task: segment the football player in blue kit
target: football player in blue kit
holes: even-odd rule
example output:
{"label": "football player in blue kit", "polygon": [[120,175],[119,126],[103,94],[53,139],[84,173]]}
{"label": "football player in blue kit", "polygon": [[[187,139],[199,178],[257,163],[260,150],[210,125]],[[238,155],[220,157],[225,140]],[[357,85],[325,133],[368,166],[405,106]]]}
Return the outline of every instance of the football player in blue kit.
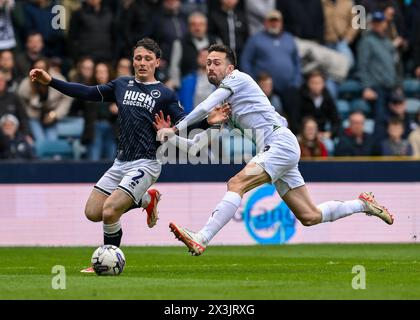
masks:
{"label": "football player in blue kit", "polygon": [[[104,243],[119,247],[123,233],[121,228],[120,217],[130,209],[138,207],[144,208],[147,213],[147,223],[150,228],[154,226],[158,218],[157,205],[161,195],[157,189],[149,189],[157,180],[161,171],[161,164],[156,158],[156,153],[160,143],[156,138],[156,131],[153,125],[155,114],[162,112],[167,115],[176,123],[182,120],[186,115],[177,98],[176,93],[157,80],[155,76],[155,71],[159,66],[161,54],[161,50],[156,42],[149,38],[144,38],[135,45],[133,53],[133,65],[135,72],[135,76],[118,78],[104,85],[90,86],[62,81],[51,77],[46,71],[39,69],[32,69],[29,75],[31,80],[50,86],[65,94],[76,98],[94,101],[116,102],[118,109],[119,141],[117,155],[112,167],[103,175],[94,187],[86,203],[85,214],[88,219],[94,222],[103,221]],[[226,121],[228,117],[228,108],[217,108],[215,112],[211,114],[197,126],[206,130],[210,125]],[[93,272],[93,268],[86,268],[84,272]]]}

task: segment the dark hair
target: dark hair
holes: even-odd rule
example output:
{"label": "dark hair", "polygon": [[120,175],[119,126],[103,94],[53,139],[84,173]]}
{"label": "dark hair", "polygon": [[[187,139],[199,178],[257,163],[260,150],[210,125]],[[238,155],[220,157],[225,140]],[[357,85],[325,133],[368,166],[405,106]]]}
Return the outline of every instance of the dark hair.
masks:
{"label": "dark hair", "polygon": [[316,69],[306,74],[304,78],[307,83],[311,78],[316,77],[321,77],[325,82],[326,77],[325,73],[322,71],[318,69]]}
{"label": "dark hair", "polygon": [[400,118],[396,117],[393,117],[389,119],[388,124],[389,125],[399,125],[403,127],[404,127],[404,123]]}
{"label": "dark hair", "polygon": [[235,52],[232,49],[225,45],[221,44],[214,44],[209,47],[208,52],[210,53],[214,51],[217,52],[222,52],[226,53],[226,57],[232,65],[234,65],[235,69],[237,66],[237,60]]}
{"label": "dark hair", "polygon": [[157,59],[161,58],[162,54],[162,52],[159,46],[153,39],[149,38],[143,38],[137,42],[133,49],[133,51],[139,47],[142,47],[154,53]]}

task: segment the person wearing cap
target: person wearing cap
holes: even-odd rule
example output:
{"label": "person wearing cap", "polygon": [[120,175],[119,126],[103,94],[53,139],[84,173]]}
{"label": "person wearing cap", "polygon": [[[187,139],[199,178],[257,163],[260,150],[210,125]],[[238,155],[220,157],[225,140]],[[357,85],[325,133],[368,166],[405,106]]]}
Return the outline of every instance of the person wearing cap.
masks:
{"label": "person wearing cap", "polygon": [[371,30],[366,32],[360,41],[357,49],[358,65],[357,71],[363,88],[362,96],[364,100],[370,102],[373,108],[374,119],[376,124],[382,124],[386,116],[386,106],[389,101],[389,95],[397,86],[397,77],[395,57],[396,52],[392,42],[386,36],[385,32],[387,28],[387,23],[383,12],[376,11],[372,13],[371,24]]}
{"label": "person wearing cap", "polygon": [[23,135],[18,131],[19,127],[19,121],[14,115],[10,114],[4,114],[0,119],[0,159],[30,159],[34,158],[34,156],[32,148]]}
{"label": "person wearing cap", "polygon": [[281,97],[284,110],[288,119],[291,130],[295,133],[298,133],[299,119],[299,100],[298,89],[302,82],[300,60],[296,43],[292,34],[283,30],[283,17],[280,11],[276,10],[272,10],[266,14],[264,25],[265,29],[249,38],[245,45],[242,55],[240,67],[245,72],[249,74],[256,80],[259,74],[266,73],[270,75],[273,79],[275,93]]}
{"label": "person wearing cap", "polygon": [[382,123],[375,124],[375,128],[376,136],[379,140],[385,139],[388,135],[387,128],[389,124],[392,119],[397,119],[402,122],[403,127],[403,131],[402,138],[407,139],[410,133],[411,129],[411,124],[410,117],[407,111],[406,100],[404,94],[400,91],[396,91],[391,94],[389,102],[386,116]]}

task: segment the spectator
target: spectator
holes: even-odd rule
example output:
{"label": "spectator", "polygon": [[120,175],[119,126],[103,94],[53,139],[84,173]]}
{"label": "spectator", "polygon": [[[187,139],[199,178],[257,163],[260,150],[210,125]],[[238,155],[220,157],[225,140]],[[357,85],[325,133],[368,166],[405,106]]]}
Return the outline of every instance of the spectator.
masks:
{"label": "spectator", "polygon": [[273,78],[274,90],[281,98],[285,114],[288,119],[290,127],[293,132],[298,132],[299,112],[298,103],[299,105],[298,90],[301,84],[302,76],[301,78],[300,60],[295,40],[291,34],[283,30],[283,20],[282,15],[278,10],[273,10],[268,13],[265,20],[265,30],[256,34],[248,39],[242,54],[241,65],[242,70],[256,79],[260,73],[268,73]]}
{"label": "spectator", "polygon": [[221,9],[210,13],[209,22],[209,33],[219,37],[223,43],[227,45],[235,52],[238,57],[240,57],[243,47],[248,36],[248,26],[244,12],[238,8],[238,0],[220,0],[221,5]]}
{"label": "spectator", "polygon": [[389,121],[387,130],[388,134],[388,138],[382,141],[381,146],[382,155],[387,156],[408,156],[412,155],[412,149],[410,144],[408,140],[403,139],[404,127],[403,122],[397,118],[393,118]]}
{"label": "spectator", "polygon": [[[75,69],[72,69],[69,73],[69,78],[71,82],[75,82],[80,83],[86,85],[94,85],[94,75],[95,63],[91,57],[82,57],[78,62]],[[86,108],[85,105],[90,103],[82,99],[74,99],[70,108],[68,116],[76,116],[83,117]]]}
{"label": "spectator", "polygon": [[317,123],[315,119],[311,117],[305,117],[302,122],[301,132],[298,136],[298,140],[301,152],[301,158],[326,157],[328,156],[328,152],[325,145],[321,141],[318,136],[318,127]]}
{"label": "spectator", "polygon": [[25,109],[23,107],[16,93],[7,91],[6,78],[6,74],[0,70],[0,117],[6,114],[10,114],[16,117],[20,123],[20,127],[19,129],[23,135],[25,135],[29,142],[31,141],[28,123],[28,120]]}
{"label": "spectator", "polygon": [[362,111],[356,111],[351,113],[349,117],[349,127],[344,130],[344,132],[339,139],[338,143],[335,148],[335,156],[368,156],[377,155],[378,153],[375,147],[375,141],[373,137],[369,134],[364,132],[365,116]]}
{"label": "spectator", "polygon": [[181,79],[182,78],[198,69],[197,62],[197,57],[200,50],[207,48],[212,44],[220,41],[219,39],[208,33],[208,26],[207,17],[203,14],[199,12],[193,12],[188,18],[188,32],[181,40],[177,40],[174,42],[171,59],[170,72],[170,77],[171,81],[167,84],[173,88],[179,88]]}
{"label": "spectator", "polygon": [[260,87],[265,94],[269,99],[271,104],[275,109],[278,113],[282,115],[283,113],[282,103],[280,97],[276,94],[274,93],[273,80],[271,76],[267,73],[262,73],[257,77],[257,82]]}
{"label": "spectator", "polygon": [[31,146],[25,138],[19,131],[19,122],[17,118],[13,115],[9,114],[4,114],[0,119],[0,125],[1,129],[0,134],[0,159],[30,159],[34,158],[33,151]]}
{"label": "spectator", "polygon": [[197,57],[197,61],[198,69],[194,72],[188,75],[183,78],[181,83],[181,87],[179,91],[179,98],[182,105],[187,113],[191,112],[194,108],[196,106],[206,99],[214,90],[215,86],[208,81],[206,69],[206,60],[208,53],[207,49],[201,49]]}
{"label": "spectator", "polygon": [[14,5],[14,0],[0,0],[0,50],[8,50],[12,49],[16,47],[16,42],[14,30],[13,28],[12,17],[11,13],[13,9]]}
{"label": "spectator", "polygon": [[117,78],[123,76],[132,76],[133,74],[132,68],[133,69],[131,60],[127,58],[120,58],[117,63],[116,69],[117,77]]}
{"label": "spectator", "polygon": [[[85,104],[85,126],[81,141],[82,143],[87,145],[88,151],[88,160],[97,161],[103,159],[110,160],[115,158],[116,154],[116,141],[117,137],[116,124],[118,109],[115,103],[103,102],[93,102]],[[104,63],[98,63],[95,67],[94,77],[97,85],[109,83],[113,77],[111,69],[109,65]]]}
{"label": "spectator", "polygon": [[359,43],[358,50],[358,72],[363,89],[363,99],[369,102],[373,103],[373,110],[375,122],[375,134],[379,137],[381,133],[378,127],[384,120],[386,116],[386,106],[389,101],[389,96],[392,91],[397,85],[397,79],[395,59],[395,49],[391,41],[386,37],[385,33],[387,26],[387,22],[382,12],[377,11],[372,14],[372,30],[366,32]]}
{"label": "spectator", "polygon": [[339,117],[335,103],[325,86],[325,79],[322,73],[318,71],[313,71],[306,76],[306,80],[300,91],[300,113],[302,117],[311,116],[316,120],[320,132],[319,135],[321,139],[327,146],[330,153],[333,151],[333,144],[332,139],[338,135],[341,125],[341,121]]}
{"label": "spectator", "polygon": [[404,130],[402,135],[403,139],[407,139],[411,131],[411,125],[410,116],[407,111],[407,103],[403,94],[397,91],[392,94],[390,99],[389,106],[388,114],[382,124],[378,124],[375,129],[376,134],[378,138],[383,139],[386,137],[388,124],[391,119],[398,119],[402,122]]}
{"label": "spectator", "polygon": [[413,155],[416,157],[420,157],[420,110],[419,110],[416,115],[416,123],[417,127],[411,132],[408,139],[411,145],[413,151]]}
{"label": "spectator", "polygon": [[52,22],[54,18],[55,14],[52,8],[56,5],[56,1],[44,0],[34,0],[24,4],[23,8],[25,20],[25,26],[26,34],[33,32],[38,32],[42,35],[45,45],[45,55],[48,57],[57,57],[64,58],[65,54],[65,36],[63,30],[59,28],[54,28]]}
{"label": "spectator", "polygon": [[353,13],[352,15],[353,0],[322,0],[325,22],[324,38],[327,46],[345,55],[349,61],[350,69],[354,64],[354,56],[350,47],[358,33],[358,29],[352,27]]}
{"label": "spectator", "polygon": [[[68,113],[73,99],[48,86],[41,85],[37,82],[31,82],[28,75],[21,83],[18,89],[17,93],[20,98],[29,118],[29,125],[32,133],[36,141],[50,140],[57,140],[58,136],[57,129],[57,121],[65,117]],[[43,58],[38,60],[33,64],[32,68],[37,68],[47,70],[52,74],[54,78],[61,80],[65,80],[64,76],[55,72],[50,68],[48,60]]]}
{"label": "spectator", "polygon": [[122,0],[121,3],[121,12],[119,18],[119,27],[122,32],[121,46],[122,46],[119,56],[128,57],[132,55],[132,49],[137,41],[141,39],[146,30],[146,25],[148,21],[148,18],[151,14],[147,6],[146,7],[143,3],[139,3],[134,0]]}
{"label": "spectator", "polygon": [[251,36],[259,32],[264,30],[264,22],[265,18],[268,13],[276,8],[276,0],[262,0],[258,1],[252,0],[245,0],[245,7],[246,17],[248,24],[248,29]]}
{"label": "spectator", "polygon": [[70,22],[69,39],[70,44],[73,51],[73,58],[76,62],[83,56],[90,56],[96,61],[106,61],[111,62],[115,58],[116,52],[115,37],[114,33],[116,29],[114,17],[110,9],[102,4],[102,0],[86,0],[81,9],[74,12]]}
{"label": "spectator", "polygon": [[413,52],[413,58],[415,70],[414,73],[417,78],[420,79],[420,19],[418,19],[416,28]]}
{"label": "spectator", "polygon": [[[182,39],[187,33],[188,28],[186,16],[181,11],[181,0],[163,0],[162,7],[153,17],[144,35],[154,39],[160,46],[162,50],[161,68],[168,68],[171,62],[172,53],[174,41]],[[195,63],[195,57],[190,62]]]}
{"label": "spectator", "polygon": [[7,84],[7,91],[12,92],[16,92],[18,85],[20,79],[17,77],[17,73],[15,65],[15,61],[14,57],[13,52],[9,50],[5,50],[5,51],[0,52],[0,69],[4,74],[6,78]]}
{"label": "spectator", "polygon": [[285,30],[302,39],[309,40],[322,44],[324,43],[324,14],[321,2],[321,0],[277,0],[277,9],[283,13],[284,19]]}
{"label": "spectator", "polygon": [[17,55],[16,60],[16,65],[17,69],[18,77],[21,78],[27,77],[30,70],[31,65],[37,60],[43,57],[44,42],[42,35],[38,32],[30,32],[26,38],[25,51]]}

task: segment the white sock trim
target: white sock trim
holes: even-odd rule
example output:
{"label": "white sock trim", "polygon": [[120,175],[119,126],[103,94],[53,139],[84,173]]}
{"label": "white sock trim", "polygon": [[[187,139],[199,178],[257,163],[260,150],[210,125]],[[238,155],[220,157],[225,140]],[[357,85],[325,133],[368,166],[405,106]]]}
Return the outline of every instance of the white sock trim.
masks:
{"label": "white sock trim", "polygon": [[228,191],[225,195],[222,201],[226,201],[231,203],[234,205],[239,207],[242,200],[242,198],[238,193],[230,191]]}
{"label": "white sock trim", "polygon": [[121,228],[121,223],[119,219],[116,223],[110,224],[103,224],[103,229],[104,233],[109,234],[114,234],[118,232]]}

